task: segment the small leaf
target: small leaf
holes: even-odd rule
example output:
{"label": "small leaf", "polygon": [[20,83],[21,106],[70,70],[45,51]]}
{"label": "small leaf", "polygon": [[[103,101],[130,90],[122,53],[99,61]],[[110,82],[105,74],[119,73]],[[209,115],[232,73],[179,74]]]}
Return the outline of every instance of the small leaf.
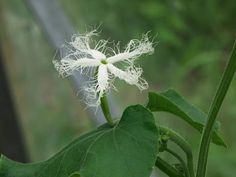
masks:
{"label": "small leaf", "polygon": [[[172,113],[185,121],[193,127],[199,131],[202,132],[202,131],[207,119],[207,115],[203,112],[193,106],[183,99],[175,90],[171,89],[165,92],[161,93],[157,93],[151,92],[149,94],[149,100],[147,106],[147,108],[154,112],[161,111]],[[220,127],[219,121],[215,126],[215,128],[212,139],[213,143],[226,147],[226,145],[221,137],[219,131]]]}
{"label": "small leaf", "polygon": [[1,155],[0,164],[0,177],[67,177],[71,175],[75,177],[76,173],[83,177],[146,177],[150,176],[153,167],[154,167],[158,151],[158,130],[153,117],[152,113],[141,105],[128,107],[124,112],[122,117],[118,124],[114,127],[112,127],[106,124],[93,131],[82,136],[70,144],[49,160],[40,163],[30,164],[23,164],[12,161]]}

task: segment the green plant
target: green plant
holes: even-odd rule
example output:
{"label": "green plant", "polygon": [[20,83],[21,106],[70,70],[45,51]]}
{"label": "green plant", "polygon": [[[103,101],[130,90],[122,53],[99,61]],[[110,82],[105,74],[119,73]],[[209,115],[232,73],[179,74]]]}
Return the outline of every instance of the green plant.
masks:
{"label": "green plant", "polygon": [[[211,141],[216,144],[222,146],[226,146],[219,132],[219,124],[215,119],[234,75],[236,67],[236,48],[234,47],[228,64],[214,98],[208,116],[204,113],[190,104],[175,91],[171,89],[161,93],[149,92],[148,104],[144,105],[129,106],[118,121],[114,121],[109,109],[106,99],[106,93],[109,89],[114,87],[111,82],[115,76],[123,80],[129,84],[137,86],[141,90],[146,89],[148,85],[146,81],[141,77],[142,69],[134,66],[133,61],[141,55],[148,53],[153,52],[152,44],[145,34],[141,41],[132,39],[123,52],[112,50],[115,56],[108,57],[103,53],[110,48],[106,48],[107,41],[102,40],[92,49],[89,44],[90,38],[94,33],[93,32],[85,35],[81,35],[74,38],[70,45],[73,49],[60,61],[54,61],[54,65],[62,76],[72,75],[75,70],[80,70],[82,73],[87,67],[95,69],[92,84],[84,88],[87,95],[86,100],[89,106],[97,106],[101,105],[107,123],[88,133],[80,137],[71,143],[54,156],[48,160],[43,162],[32,164],[22,164],[11,160],[2,155],[0,158],[0,177],[90,177],[149,177],[155,165],[157,167],[171,177],[204,177],[206,169],[209,146]],[[202,134],[201,144],[198,162],[198,167],[195,175],[194,161],[191,147],[187,141],[180,135],[174,131],[157,123],[154,118],[153,112],[161,112],[163,111],[170,113],[174,115],[187,123]],[[168,153],[177,159],[178,163],[173,165],[161,158],[160,154],[164,152]],[[170,141],[180,148],[186,155],[186,159],[183,159],[181,155],[173,149],[168,146]],[[124,62],[127,70],[122,70],[113,65],[117,62]]]}

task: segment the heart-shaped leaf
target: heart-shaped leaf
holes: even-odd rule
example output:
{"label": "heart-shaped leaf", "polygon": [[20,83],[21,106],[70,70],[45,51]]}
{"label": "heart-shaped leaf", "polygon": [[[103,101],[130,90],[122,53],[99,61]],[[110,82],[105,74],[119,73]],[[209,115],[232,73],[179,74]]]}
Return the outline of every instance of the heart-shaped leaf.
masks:
{"label": "heart-shaped leaf", "polygon": [[158,151],[158,131],[152,113],[142,106],[140,105],[128,107],[124,112],[122,117],[118,124],[113,128],[106,124],[96,130],[82,136],[70,144],[57,154],[50,159],[41,163],[29,164],[23,164],[12,161],[3,156],[0,159],[0,177],[66,177],[75,175],[83,177],[149,177],[153,167],[154,167]]}
{"label": "heart-shaped leaf", "polygon": [[[202,132],[202,131],[207,119],[207,115],[203,112],[196,108],[192,105],[190,104],[178,94],[175,90],[171,89],[165,92],[159,93],[150,92],[149,95],[149,100],[147,106],[147,108],[154,112],[161,111],[168,112],[178,116],[180,118],[185,121],[193,127],[199,131]],[[215,126],[215,127],[212,139],[213,143],[226,147],[226,145],[221,137],[219,132],[220,126],[219,122],[217,122]]]}

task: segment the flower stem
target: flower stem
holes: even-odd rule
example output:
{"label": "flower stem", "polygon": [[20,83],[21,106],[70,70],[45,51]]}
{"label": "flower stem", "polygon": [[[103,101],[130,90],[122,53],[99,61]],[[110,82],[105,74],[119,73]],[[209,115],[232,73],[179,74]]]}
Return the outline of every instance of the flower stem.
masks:
{"label": "flower stem", "polygon": [[233,78],[236,68],[236,50],[235,46],[236,42],[235,42],[230,59],[225,70],[219,86],[217,90],[216,94],[210,108],[207,120],[207,122],[202,135],[200,148],[198,161],[197,172],[196,177],[205,177],[207,165],[209,147],[213,131],[213,127],[215,123],[217,115],[222,104],[224,98],[228,90],[230,84]]}
{"label": "flower stem", "polygon": [[184,171],[185,177],[190,177],[190,176],[187,166],[182,158],[176,153],[170,149],[166,148],[165,151],[169,153],[175,157],[180,163]]}
{"label": "flower stem", "polygon": [[175,168],[159,157],[158,156],[155,164],[156,168],[157,167],[166,174],[170,177],[184,177],[181,173],[176,170]]}
{"label": "flower stem", "polygon": [[187,141],[177,133],[172,130],[169,129],[164,127],[159,127],[160,132],[168,136],[170,140],[176,144],[185,152],[187,161],[187,166],[189,171],[190,177],[194,177],[195,175],[194,176],[194,171],[193,156],[191,147]]}
{"label": "flower stem", "polygon": [[104,116],[106,119],[106,120],[108,123],[109,124],[112,126],[114,126],[114,124],[110,111],[106,95],[104,93],[103,98],[102,96],[100,100],[101,102],[101,106]]}

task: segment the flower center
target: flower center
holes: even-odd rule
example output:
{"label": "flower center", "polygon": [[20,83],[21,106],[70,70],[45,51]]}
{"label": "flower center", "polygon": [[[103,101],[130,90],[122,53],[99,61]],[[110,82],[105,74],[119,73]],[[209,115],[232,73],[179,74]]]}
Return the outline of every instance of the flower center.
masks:
{"label": "flower center", "polygon": [[108,64],[108,63],[106,59],[102,59],[101,62],[103,64]]}

